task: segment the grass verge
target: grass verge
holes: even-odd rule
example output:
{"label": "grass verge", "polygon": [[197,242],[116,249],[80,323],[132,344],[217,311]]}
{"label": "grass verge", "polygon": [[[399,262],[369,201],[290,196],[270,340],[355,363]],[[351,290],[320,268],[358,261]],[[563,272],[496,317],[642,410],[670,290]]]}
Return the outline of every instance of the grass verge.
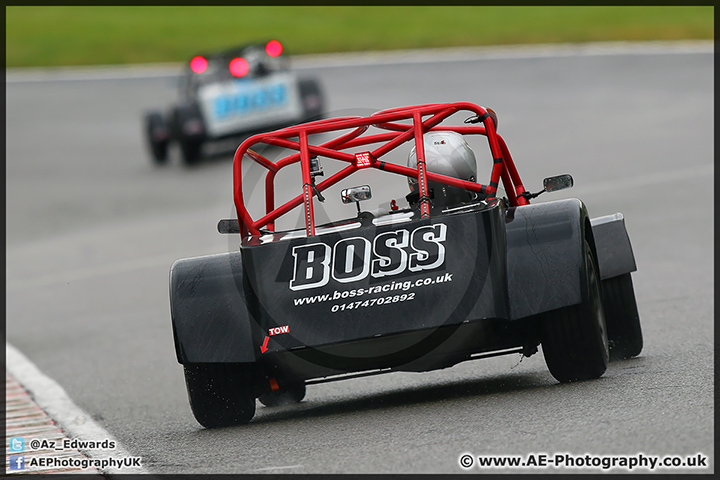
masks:
{"label": "grass verge", "polygon": [[639,6],[549,7],[509,6],[219,6],[210,7],[188,6],[39,6],[35,7],[9,6],[6,10],[6,67],[121,64],[183,61],[196,52],[276,38],[284,42],[288,54],[296,54],[477,45],[569,42],[714,39],[714,6]]}

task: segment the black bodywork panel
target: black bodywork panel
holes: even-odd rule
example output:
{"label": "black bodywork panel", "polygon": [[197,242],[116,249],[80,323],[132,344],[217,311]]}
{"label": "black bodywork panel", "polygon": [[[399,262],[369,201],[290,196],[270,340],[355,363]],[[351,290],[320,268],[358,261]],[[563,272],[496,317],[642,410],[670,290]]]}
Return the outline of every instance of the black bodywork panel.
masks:
{"label": "black bodywork panel", "polygon": [[506,318],[508,313],[505,291],[504,262],[496,260],[504,257],[505,248],[502,210],[496,206],[482,211],[381,226],[365,226],[343,232],[242,247],[243,259],[248,281],[248,308],[263,330],[289,326],[289,333],[270,336],[269,351],[288,350],[299,347],[323,345],[460,323],[470,318]]}
{"label": "black bodywork panel", "polygon": [[289,238],[281,233],[246,239],[239,251],[176,261],[171,270],[170,303],[177,357],[180,363],[257,362],[300,379],[374,368],[392,368],[417,371],[448,366],[468,358],[472,354],[538,343],[532,326],[534,315],[581,302],[587,295],[583,241],[597,247],[600,272],[626,273],[635,269],[630,244],[615,241],[625,230],[621,218],[606,219],[588,232],[589,221],[584,204],[576,198],[508,208],[499,200],[472,211],[384,225],[367,225],[310,237]]}

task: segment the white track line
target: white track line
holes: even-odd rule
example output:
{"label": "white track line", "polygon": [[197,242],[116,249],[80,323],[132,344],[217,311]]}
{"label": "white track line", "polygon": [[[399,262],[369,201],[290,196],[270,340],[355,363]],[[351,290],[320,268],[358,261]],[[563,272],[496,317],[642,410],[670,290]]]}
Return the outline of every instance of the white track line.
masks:
{"label": "white track line", "polygon": [[305,68],[314,69],[325,67],[343,67],[381,65],[456,62],[460,61],[503,60],[541,58],[576,57],[623,55],[692,54],[714,52],[714,40],[706,41],[604,42],[512,45],[455,47],[446,48],[359,52],[341,54],[311,55],[293,57],[293,66],[299,69]]}
{"label": "white track line", "polygon": [[[326,54],[301,55],[290,57],[295,70],[312,70],[327,68],[447,62],[489,60],[572,57],[577,56],[638,55],[701,54],[714,53],[714,40],[686,40],[681,41],[625,42],[601,42],[523,45],[484,46],[357,52]],[[174,78],[179,76],[183,66],[179,63],[70,67],[35,67],[6,69],[6,84],[33,82],[82,81],[156,78],[161,77]]]}
{"label": "white track line", "polygon": [[284,470],[294,469],[301,468],[304,466],[302,465],[293,465],[289,466],[266,467],[252,470],[252,472],[263,472],[267,471]]}
{"label": "white track line", "polygon": [[[68,435],[72,439],[101,442],[106,439],[115,443],[116,448],[112,450],[92,449],[81,449],[90,459],[107,459],[111,457],[117,460],[133,457],[110,433],[94,421],[91,416],[78,407],[69,397],[61,386],[43,373],[26,357],[12,345],[6,342],[6,368],[25,389],[30,393],[37,405],[45,411]],[[105,474],[146,474],[150,473],[143,467],[126,468],[108,467],[100,470]]]}

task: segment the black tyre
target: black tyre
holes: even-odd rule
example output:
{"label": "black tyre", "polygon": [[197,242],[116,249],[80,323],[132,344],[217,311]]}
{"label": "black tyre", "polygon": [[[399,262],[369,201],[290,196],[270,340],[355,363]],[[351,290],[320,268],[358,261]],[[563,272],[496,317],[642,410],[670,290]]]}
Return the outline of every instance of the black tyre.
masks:
{"label": "black tyre", "polygon": [[191,166],[195,164],[199,161],[201,154],[201,150],[202,142],[196,139],[189,139],[185,138],[180,140],[180,146],[183,163],[187,166]]}
{"label": "black tyre", "polygon": [[249,423],[255,413],[255,398],[252,371],[248,365],[238,364],[185,364],[184,369],[186,383],[190,405],[196,420],[203,426],[207,428],[217,428]]}
{"label": "black tyre", "polygon": [[602,302],[601,286],[597,264],[590,246],[585,241],[586,268],[589,290],[589,297],[585,302],[544,314],[544,332],[542,342],[543,355],[550,372],[560,383],[598,378],[605,372],[609,360],[608,341]]}
{"label": "black tyre", "polygon": [[324,107],[324,98],[319,84],[316,80],[310,79],[300,79],[298,84],[303,106],[304,122],[313,121],[322,119]]}
{"label": "black tyre", "polygon": [[296,382],[287,382],[278,384],[280,390],[272,391],[263,394],[257,399],[264,405],[270,407],[298,403],[305,397],[306,389],[304,382],[300,381]]}
{"label": "black tyre", "polygon": [[643,339],[640,321],[631,275],[628,273],[602,281],[603,291],[603,301],[607,327],[610,352],[610,359],[615,360],[629,358],[636,356],[643,350]]}
{"label": "black tyre", "polygon": [[168,145],[170,137],[170,130],[163,116],[158,112],[153,112],[145,115],[145,130],[153,162],[158,165],[163,165],[167,163]]}
{"label": "black tyre", "polygon": [[183,163],[188,167],[197,163],[201,156],[201,148],[203,143],[206,138],[204,124],[200,110],[197,104],[188,104],[173,108],[172,124],[173,135],[177,140],[179,144]]}

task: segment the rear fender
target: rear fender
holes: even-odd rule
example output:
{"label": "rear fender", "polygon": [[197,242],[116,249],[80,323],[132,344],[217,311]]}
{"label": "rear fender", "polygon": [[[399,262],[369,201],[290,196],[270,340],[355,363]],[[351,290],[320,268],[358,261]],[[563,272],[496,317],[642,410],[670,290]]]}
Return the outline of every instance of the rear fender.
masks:
{"label": "rear fender", "polygon": [[517,319],[580,303],[589,296],[586,274],[586,259],[584,253],[584,240],[594,249],[594,241],[590,230],[586,207],[580,200],[572,198],[562,200],[509,208],[506,217],[507,245],[508,292],[511,320]]}
{"label": "rear fender", "polygon": [[632,249],[622,213],[590,219],[593,235],[595,239],[601,280],[605,280],[611,278],[638,270],[637,269]]}
{"label": "rear fender", "polygon": [[256,361],[255,352],[260,346],[253,343],[253,332],[256,328],[247,309],[243,285],[243,269],[240,251],[178,260],[172,266],[170,272],[170,307],[177,359],[181,364],[190,363],[236,362],[241,363]]}

